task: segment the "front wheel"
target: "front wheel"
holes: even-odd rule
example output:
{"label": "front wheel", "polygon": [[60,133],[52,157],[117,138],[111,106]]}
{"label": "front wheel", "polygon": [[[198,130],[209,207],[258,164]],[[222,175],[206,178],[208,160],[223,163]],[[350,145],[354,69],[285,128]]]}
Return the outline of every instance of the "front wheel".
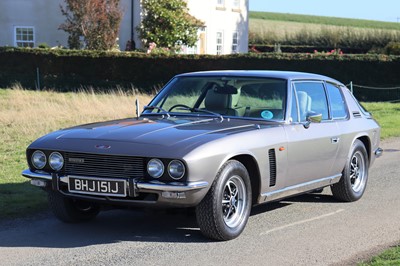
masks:
{"label": "front wheel", "polygon": [[67,223],[75,223],[87,221],[94,219],[98,214],[100,212],[100,208],[97,204],[68,198],[64,196],[58,192],[54,191],[48,191],[48,198],[49,206],[54,215],[60,220]]}
{"label": "front wheel", "polygon": [[351,154],[342,173],[341,180],[337,183],[331,186],[331,190],[335,198],[342,201],[351,202],[359,200],[362,196],[366,188],[368,177],[368,170],[369,164],[368,157],[366,149],[364,145],[360,140],[356,140],[353,144]]}
{"label": "front wheel", "polygon": [[219,171],[214,182],[205,197],[196,208],[196,215],[199,227],[203,235],[212,239],[221,240],[229,240],[238,237],[244,229],[250,213],[251,207],[251,201],[252,197],[250,180],[248,172],[244,165],[235,160],[230,160],[223,165]]}

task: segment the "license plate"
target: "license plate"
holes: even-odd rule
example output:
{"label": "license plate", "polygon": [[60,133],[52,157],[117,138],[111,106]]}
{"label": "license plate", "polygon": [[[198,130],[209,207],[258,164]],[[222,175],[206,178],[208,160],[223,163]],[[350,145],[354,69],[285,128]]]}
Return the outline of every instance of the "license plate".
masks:
{"label": "license plate", "polygon": [[126,181],[123,180],[107,179],[91,178],[71,177],[70,175],[68,185],[69,192],[76,193],[92,195],[110,196],[119,197],[126,197]]}

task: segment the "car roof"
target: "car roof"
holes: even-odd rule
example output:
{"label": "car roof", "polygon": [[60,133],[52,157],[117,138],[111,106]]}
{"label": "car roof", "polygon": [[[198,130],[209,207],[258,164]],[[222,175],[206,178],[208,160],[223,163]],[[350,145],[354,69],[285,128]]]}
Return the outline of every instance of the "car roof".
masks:
{"label": "car roof", "polygon": [[261,70],[222,70],[218,71],[206,71],[186,73],[175,76],[178,77],[194,77],[199,76],[197,77],[206,76],[229,76],[252,77],[257,77],[274,78],[290,80],[323,80],[342,85],[342,83],[336,80],[326,76],[312,73],[301,72],[289,71],[283,71]]}

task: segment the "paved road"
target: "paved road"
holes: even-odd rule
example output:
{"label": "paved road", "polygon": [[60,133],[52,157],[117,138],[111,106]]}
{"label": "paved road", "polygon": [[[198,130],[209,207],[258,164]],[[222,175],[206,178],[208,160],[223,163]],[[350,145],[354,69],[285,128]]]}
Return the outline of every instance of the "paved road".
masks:
{"label": "paved road", "polygon": [[400,242],[400,138],[382,143],[385,150],[384,156],[377,160],[370,172],[369,184],[365,195],[360,201],[353,203],[338,203],[333,200],[328,188],[321,194],[310,194],[267,205],[254,208],[245,231],[238,239],[227,242],[210,242],[202,237],[196,225],[195,217],[186,213],[158,213],[131,211],[111,211],[102,213],[94,222],[77,225],[68,225],[60,223],[47,213],[31,219],[9,221],[0,223],[0,265],[110,265],[114,264],[147,265],[350,265],[379,251]]}

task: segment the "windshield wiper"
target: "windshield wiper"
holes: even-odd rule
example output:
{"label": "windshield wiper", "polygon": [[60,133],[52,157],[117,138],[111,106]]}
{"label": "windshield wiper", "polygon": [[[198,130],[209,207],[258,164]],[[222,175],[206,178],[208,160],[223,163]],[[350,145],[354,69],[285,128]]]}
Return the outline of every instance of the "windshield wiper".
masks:
{"label": "windshield wiper", "polygon": [[170,116],[169,112],[162,108],[157,106],[153,106],[153,105],[151,106],[144,106],[144,107],[143,111],[148,110],[153,110],[155,109],[161,111],[163,112],[160,114],[165,114],[169,119],[170,117]]}
{"label": "windshield wiper", "polygon": [[224,120],[223,116],[221,114],[207,110],[208,109],[192,108],[184,107],[180,107],[176,109],[181,110],[187,110],[191,112],[200,112],[204,113],[211,114],[220,118],[222,123],[223,119]]}

